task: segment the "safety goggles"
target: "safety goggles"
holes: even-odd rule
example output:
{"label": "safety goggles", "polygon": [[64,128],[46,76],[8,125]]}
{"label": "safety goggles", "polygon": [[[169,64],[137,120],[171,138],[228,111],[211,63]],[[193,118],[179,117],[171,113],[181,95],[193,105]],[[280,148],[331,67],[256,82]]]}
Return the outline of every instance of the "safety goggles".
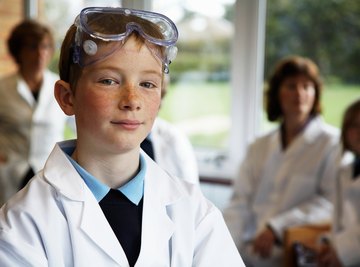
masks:
{"label": "safety goggles", "polygon": [[153,12],[123,8],[89,7],[82,10],[78,17],[76,18],[74,23],[77,28],[75,39],[75,48],[73,56],[73,62],[78,64],[83,67],[96,62],[108,56],[121,47],[129,36],[135,31],[145,39],[152,53],[160,59],[164,66],[164,71],[168,74],[168,66],[175,57],[177,53],[177,49],[175,45],[178,38],[178,32],[174,23],[167,16]]}

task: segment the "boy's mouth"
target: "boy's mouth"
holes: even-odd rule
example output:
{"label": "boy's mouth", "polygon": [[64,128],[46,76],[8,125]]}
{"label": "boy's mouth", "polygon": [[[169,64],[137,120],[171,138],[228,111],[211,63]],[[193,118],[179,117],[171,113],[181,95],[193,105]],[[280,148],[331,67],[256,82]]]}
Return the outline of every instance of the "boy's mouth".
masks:
{"label": "boy's mouth", "polygon": [[143,124],[140,121],[136,120],[127,120],[127,119],[125,120],[111,121],[111,123],[117,125],[121,126],[126,129],[130,130],[134,130],[138,128],[138,127]]}

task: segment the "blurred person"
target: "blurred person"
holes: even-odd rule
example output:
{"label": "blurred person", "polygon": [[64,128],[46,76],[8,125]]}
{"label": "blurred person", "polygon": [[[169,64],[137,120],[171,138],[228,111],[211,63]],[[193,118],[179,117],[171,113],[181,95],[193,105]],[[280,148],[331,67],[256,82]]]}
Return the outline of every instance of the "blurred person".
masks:
{"label": "blurred person", "polygon": [[[32,175],[40,170],[54,145],[58,141],[64,139],[64,130],[68,117],[63,114],[54,97],[54,84],[59,79],[57,75],[47,69],[48,64],[54,53],[54,42],[52,34],[49,28],[36,21],[30,20],[24,20],[13,28],[7,42],[8,49],[17,66],[17,72],[0,79],[0,205],[23,186]],[[69,124],[74,128],[74,123],[69,120]]]}
{"label": "blurred person", "polygon": [[272,266],[276,267],[281,266],[283,259],[281,243],[283,239],[284,230],[288,227],[320,221],[330,220],[333,206],[329,200],[334,192],[334,169],[333,158],[339,139],[338,130],[322,121],[320,101],[322,89],[318,67],[310,59],[297,56],[290,56],[279,62],[269,80],[268,88],[266,96],[266,110],[269,121],[279,121],[279,127],[254,141],[249,147],[234,184],[234,191],[228,207],[224,211],[224,216],[234,240],[247,266],[252,267]]}
{"label": "blurred person", "polygon": [[[199,184],[199,175],[196,156],[192,145],[186,135],[178,128],[174,125],[158,116],[155,120],[151,131],[141,144],[141,148],[156,162],[165,170],[171,174],[186,180],[191,183],[195,184]],[[161,92],[161,99],[163,100],[167,92],[167,90],[170,80],[169,75],[165,75],[164,82]]]}
{"label": "blurred person", "polygon": [[336,191],[334,205],[335,210],[333,219],[332,232],[327,238],[321,238],[321,245],[316,248],[318,255],[318,267],[355,267],[360,266],[360,169],[360,98],[349,106],[345,111],[342,124],[341,139],[343,150],[341,156],[338,175],[336,182]]}

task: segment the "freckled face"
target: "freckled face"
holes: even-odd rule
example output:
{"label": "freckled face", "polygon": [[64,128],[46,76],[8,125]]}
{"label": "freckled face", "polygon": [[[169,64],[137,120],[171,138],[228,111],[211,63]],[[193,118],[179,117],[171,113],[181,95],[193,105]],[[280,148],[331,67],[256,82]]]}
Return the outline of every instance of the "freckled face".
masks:
{"label": "freckled face", "polygon": [[310,114],[315,102],[315,86],[313,82],[308,78],[304,75],[300,75],[286,78],[281,85],[279,93],[280,103],[283,112],[285,117],[291,117],[295,116],[298,117],[307,118]]}
{"label": "freckled face", "polygon": [[102,151],[111,152],[115,154],[139,148],[140,143],[150,131],[160,106],[162,79],[162,64],[150,51],[146,45],[139,47],[132,36],[121,48],[105,59],[85,68],[77,84],[74,100],[74,111],[76,117],[78,140],[89,146],[96,147],[98,153]]}

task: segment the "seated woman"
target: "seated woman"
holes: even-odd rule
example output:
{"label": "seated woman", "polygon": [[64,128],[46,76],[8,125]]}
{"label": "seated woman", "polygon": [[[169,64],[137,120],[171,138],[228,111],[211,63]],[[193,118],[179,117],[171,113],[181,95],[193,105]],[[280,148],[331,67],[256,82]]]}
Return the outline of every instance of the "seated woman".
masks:
{"label": "seated woman", "polygon": [[297,56],[293,56],[284,59],[278,64],[269,81],[269,87],[267,93],[267,105],[266,109],[269,121],[279,121],[279,127],[273,131],[257,139],[249,147],[234,186],[234,192],[229,205],[224,211],[225,219],[236,243],[245,261],[246,266],[272,266],[276,267],[281,266],[283,260],[282,249],[278,244],[282,242],[284,230],[288,227],[331,218],[332,206],[330,200],[334,190],[334,165],[332,161],[339,139],[338,130],[325,123],[320,116],[321,109],[320,104],[322,89],[317,66],[311,60]]}

